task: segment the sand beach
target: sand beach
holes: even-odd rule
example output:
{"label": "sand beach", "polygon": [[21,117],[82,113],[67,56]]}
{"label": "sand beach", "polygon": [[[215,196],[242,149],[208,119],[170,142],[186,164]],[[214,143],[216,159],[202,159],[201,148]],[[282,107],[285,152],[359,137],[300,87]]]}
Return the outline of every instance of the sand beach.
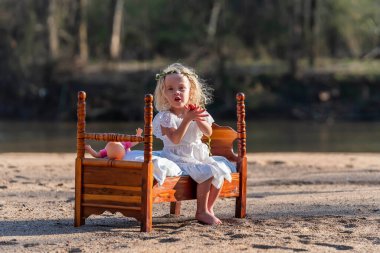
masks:
{"label": "sand beach", "polygon": [[222,219],[223,224],[218,226],[207,226],[199,224],[194,218],[195,208],[195,201],[187,201],[183,203],[181,217],[170,217],[168,203],[155,205],[153,224],[155,230],[151,233],[139,233],[139,223],[132,218],[126,218],[119,214],[106,213],[86,219],[86,225],[79,228],[73,228],[74,200],[74,164],[75,154],[67,153],[1,153],[0,158],[0,252],[237,252],[380,252],[380,155],[375,153],[267,153],[249,154],[248,178],[247,219],[234,219],[234,199],[220,199],[216,206],[216,215]]}

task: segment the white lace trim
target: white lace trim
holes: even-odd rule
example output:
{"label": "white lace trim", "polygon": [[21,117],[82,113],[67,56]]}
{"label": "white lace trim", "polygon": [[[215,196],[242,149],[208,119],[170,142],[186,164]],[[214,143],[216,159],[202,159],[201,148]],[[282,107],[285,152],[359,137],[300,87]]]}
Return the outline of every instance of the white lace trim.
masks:
{"label": "white lace trim", "polygon": [[173,116],[173,114],[168,111],[163,111],[165,112],[159,112],[155,117],[153,121],[153,131],[154,135],[158,138],[163,139],[162,131],[161,130],[161,125],[162,127],[173,128],[177,128],[177,125]]}

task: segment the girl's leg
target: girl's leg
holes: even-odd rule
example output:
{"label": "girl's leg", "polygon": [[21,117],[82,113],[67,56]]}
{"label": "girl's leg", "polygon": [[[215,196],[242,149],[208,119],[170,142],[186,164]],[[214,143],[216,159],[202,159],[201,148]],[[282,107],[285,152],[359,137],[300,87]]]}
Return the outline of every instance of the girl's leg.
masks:
{"label": "girl's leg", "polygon": [[214,216],[209,213],[208,208],[208,201],[210,190],[212,178],[209,179],[202,183],[197,185],[197,204],[196,219],[207,224],[213,225],[220,224],[220,220],[219,220]]}
{"label": "girl's leg", "polygon": [[208,199],[207,208],[209,212],[213,215],[214,215],[213,208],[216,201],[221,191],[222,187],[218,189],[213,185],[211,185],[210,193]]}

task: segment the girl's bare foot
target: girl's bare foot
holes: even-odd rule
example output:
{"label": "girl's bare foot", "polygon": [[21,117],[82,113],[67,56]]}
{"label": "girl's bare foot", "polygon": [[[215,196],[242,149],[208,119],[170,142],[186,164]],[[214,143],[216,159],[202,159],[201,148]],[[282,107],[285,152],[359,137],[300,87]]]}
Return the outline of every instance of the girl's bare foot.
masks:
{"label": "girl's bare foot", "polygon": [[218,222],[218,224],[222,224],[222,221],[218,218],[216,217],[213,210],[211,209],[208,210],[208,211],[211,215],[215,217],[215,218]]}
{"label": "girl's bare foot", "polygon": [[214,217],[215,217],[216,221],[217,219],[218,224],[222,224],[222,221],[218,218],[216,217],[213,211],[214,210],[209,211],[210,214]]}
{"label": "girl's bare foot", "polygon": [[220,219],[215,216],[214,216],[217,221],[218,226],[220,224],[222,224],[222,221]]}
{"label": "girl's bare foot", "polygon": [[221,224],[221,221],[213,215],[209,214],[211,213],[205,212],[199,213],[197,212],[195,217],[196,217],[197,220],[203,223],[210,225],[217,225]]}

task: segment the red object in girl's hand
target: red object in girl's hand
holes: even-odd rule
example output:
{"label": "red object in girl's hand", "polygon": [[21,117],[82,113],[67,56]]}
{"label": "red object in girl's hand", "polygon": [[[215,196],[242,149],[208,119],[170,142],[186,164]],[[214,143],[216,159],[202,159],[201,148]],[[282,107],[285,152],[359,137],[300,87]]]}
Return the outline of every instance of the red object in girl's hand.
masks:
{"label": "red object in girl's hand", "polygon": [[196,109],[196,105],[192,104],[189,104],[188,106],[189,110],[195,110]]}

